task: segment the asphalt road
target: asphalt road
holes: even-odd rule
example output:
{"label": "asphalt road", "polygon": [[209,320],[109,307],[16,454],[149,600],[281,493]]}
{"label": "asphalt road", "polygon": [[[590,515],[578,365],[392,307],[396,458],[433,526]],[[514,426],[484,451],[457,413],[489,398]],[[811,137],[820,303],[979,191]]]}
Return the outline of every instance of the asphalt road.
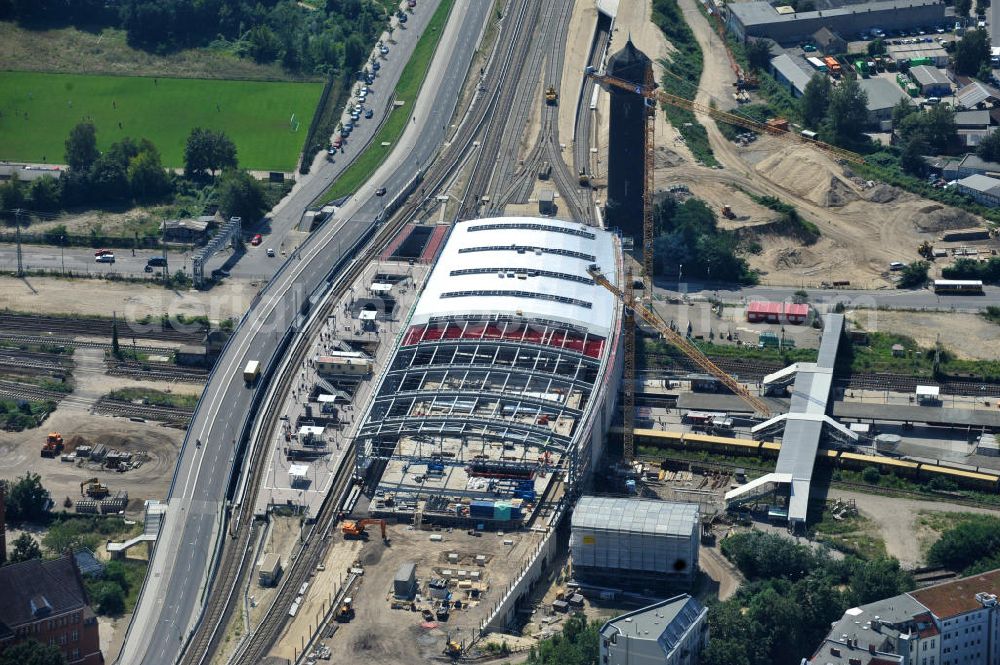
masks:
{"label": "asphalt road", "polygon": [[[175,662],[204,602],[203,588],[213,557],[217,530],[221,524],[227,483],[233,466],[235,442],[250,408],[253,391],[242,382],[242,369],[248,360],[260,360],[266,368],[276,361],[275,356],[279,341],[290,327],[298,305],[323,281],[345,250],[374,223],[385,201],[407,184],[419,167],[427,163],[441,145],[491,5],[480,0],[458,0],[415,111],[416,117],[387,163],[341,210],[340,221],[325,224],[308,239],[276,275],[246,315],[220,359],[194,415],[179,458],[169,496],[169,510],[154,552],[146,584],[119,661],[124,664],[167,665]],[[275,227],[297,221],[306,205],[335,177],[321,172],[293,195],[275,216]],[[417,15],[429,15],[437,2],[421,1]],[[374,189],[380,185],[389,189],[386,198],[374,197]],[[415,28],[416,16],[408,24]],[[200,438],[201,448],[192,444]]]}
{"label": "asphalt road", "polygon": [[[983,296],[957,296],[937,295],[930,289],[909,290],[904,289],[860,290],[816,289],[806,289],[811,303],[832,306],[841,301],[848,307],[867,308],[930,309],[948,309],[978,311],[992,305],[1000,305],[1000,287],[986,285]],[[725,302],[737,302],[744,298],[748,300],[789,300],[800,287],[779,287],[759,286],[742,288],[728,284],[722,285],[707,284],[698,282],[682,283],[679,290],[676,281],[658,281],[655,288],[658,293],[668,297],[684,294],[689,297],[718,298]]]}

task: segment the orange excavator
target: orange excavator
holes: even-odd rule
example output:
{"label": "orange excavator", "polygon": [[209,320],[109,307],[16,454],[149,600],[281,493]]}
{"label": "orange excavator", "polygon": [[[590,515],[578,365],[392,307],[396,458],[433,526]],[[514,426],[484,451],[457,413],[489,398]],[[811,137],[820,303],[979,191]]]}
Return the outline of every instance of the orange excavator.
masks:
{"label": "orange excavator", "polygon": [[352,520],[345,521],[342,525],[342,532],[345,538],[367,538],[368,534],[366,528],[368,525],[378,524],[381,528],[382,539],[384,543],[388,543],[387,528],[385,519],[372,519],[364,519],[356,521]]}

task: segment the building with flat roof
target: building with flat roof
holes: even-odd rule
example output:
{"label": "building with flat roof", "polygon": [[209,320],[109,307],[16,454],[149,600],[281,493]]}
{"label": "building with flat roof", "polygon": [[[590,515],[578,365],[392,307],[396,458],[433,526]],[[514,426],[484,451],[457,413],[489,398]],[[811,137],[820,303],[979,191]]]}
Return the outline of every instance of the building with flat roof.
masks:
{"label": "building with flat roof", "polygon": [[99,629],[96,616],[89,606],[86,590],[73,555],[69,554],[54,560],[44,561],[38,559],[7,565],[0,569],[0,651],[29,639],[57,646],[69,665],[101,665],[105,662],[100,649]]}
{"label": "building with flat roof", "polygon": [[688,594],[682,594],[615,618],[604,624],[601,629],[600,654],[599,662],[606,665],[696,665],[708,641],[707,609]]}
{"label": "building with flat roof", "polygon": [[806,322],[809,312],[809,305],[802,303],[774,302],[762,301],[752,301],[747,306],[747,321],[752,322],[758,322],[802,324]]}
{"label": "building with flat roof", "polygon": [[848,5],[815,11],[780,13],[770,3],[763,0],[755,0],[750,2],[730,3],[726,5],[728,13],[726,20],[728,29],[742,41],[750,37],[766,37],[783,44],[810,39],[819,29],[826,28],[847,38],[876,26],[886,29],[906,29],[941,24],[945,21],[945,3],[935,0],[886,0]]}
{"label": "building with flat roof", "polygon": [[812,665],[883,665],[891,663],[906,665],[992,665],[1000,661],[1000,607],[997,603],[997,596],[1000,592],[1000,569],[981,574],[946,582],[850,609],[833,625],[830,632],[808,662]]}
{"label": "building with flat roof", "polygon": [[699,509],[697,504],[628,498],[582,497],[575,507],[571,523],[570,547],[572,554],[574,579],[580,583],[639,591],[657,595],[668,589],[690,588],[698,567]]}
{"label": "building with flat roof", "polygon": [[606,431],[613,417],[621,373],[620,330],[621,306],[613,295],[592,280],[587,267],[596,263],[615,284],[621,273],[620,249],[614,234],[578,223],[540,218],[514,217],[471,220],[456,224],[400,334],[398,345],[379,378],[356,435],[356,473],[378,487],[370,512],[391,518],[415,513],[419,503],[421,519],[447,523],[508,526],[530,519],[554,481],[564,482],[566,493],[578,493],[602,453]]}
{"label": "building with flat roof", "polygon": [[923,42],[908,44],[887,44],[886,49],[887,55],[898,63],[925,58],[930,58],[932,64],[937,67],[946,67],[949,59],[947,51],[938,43],[928,43]]}

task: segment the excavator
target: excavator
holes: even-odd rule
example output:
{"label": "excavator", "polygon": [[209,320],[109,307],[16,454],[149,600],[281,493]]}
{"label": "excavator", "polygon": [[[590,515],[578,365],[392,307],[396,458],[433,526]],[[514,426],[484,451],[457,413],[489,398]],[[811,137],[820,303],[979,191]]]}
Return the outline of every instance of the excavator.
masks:
{"label": "excavator", "polygon": [[342,526],[342,532],[345,538],[367,538],[368,534],[366,528],[368,525],[378,524],[381,528],[381,534],[383,542],[387,544],[389,541],[387,534],[387,528],[385,519],[377,519],[372,518],[355,521],[351,520],[345,521]]}
{"label": "excavator", "polygon": [[351,597],[345,597],[335,616],[335,620],[339,623],[346,623],[352,620],[355,614]]}
{"label": "excavator", "polygon": [[446,643],[446,647],[443,653],[453,659],[459,658],[462,654],[462,649],[461,645],[457,642],[449,639]]}
{"label": "excavator", "polygon": [[110,493],[109,488],[101,483],[98,478],[94,477],[80,483],[81,491],[81,496],[87,495],[95,499],[101,499],[107,497]]}
{"label": "excavator", "polygon": [[558,100],[558,93],[553,85],[547,87],[545,94],[545,100],[546,104],[551,105],[555,105]]}
{"label": "excavator", "polygon": [[917,250],[919,255],[925,259],[933,261],[935,257],[934,256],[934,249],[932,244],[928,241],[923,241],[921,245],[919,245]]}

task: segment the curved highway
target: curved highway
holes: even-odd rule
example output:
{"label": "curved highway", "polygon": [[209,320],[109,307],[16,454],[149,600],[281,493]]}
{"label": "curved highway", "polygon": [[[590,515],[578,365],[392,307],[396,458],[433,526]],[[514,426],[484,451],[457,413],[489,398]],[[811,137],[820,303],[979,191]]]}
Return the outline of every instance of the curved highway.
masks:
{"label": "curved highway", "polygon": [[[339,210],[339,219],[327,222],[297,249],[249,309],[218,362],[192,420],[177,465],[168,498],[169,508],[154,551],[147,579],[124,646],[117,662],[125,664],[168,665],[176,662],[200,614],[223,521],[226,494],[234,468],[239,440],[252,422],[255,391],[265,390],[263,380],[254,390],[244,385],[241,372],[248,360],[260,360],[265,369],[271,367],[299,313],[360,239],[378,223],[386,203],[399,193],[432,158],[443,141],[492,3],[475,0],[457,0],[437,53],[448,57],[436,57],[423,88],[433,94],[422,94],[413,111],[415,119],[389,159],[366,185]],[[294,220],[301,211],[285,205],[284,216]],[[374,190],[381,185],[389,190],[385,197],[375,197]],[[435,3],[429,1],[420,5],[429,13]],[[320,178],[312,188],[322,191]]]}

